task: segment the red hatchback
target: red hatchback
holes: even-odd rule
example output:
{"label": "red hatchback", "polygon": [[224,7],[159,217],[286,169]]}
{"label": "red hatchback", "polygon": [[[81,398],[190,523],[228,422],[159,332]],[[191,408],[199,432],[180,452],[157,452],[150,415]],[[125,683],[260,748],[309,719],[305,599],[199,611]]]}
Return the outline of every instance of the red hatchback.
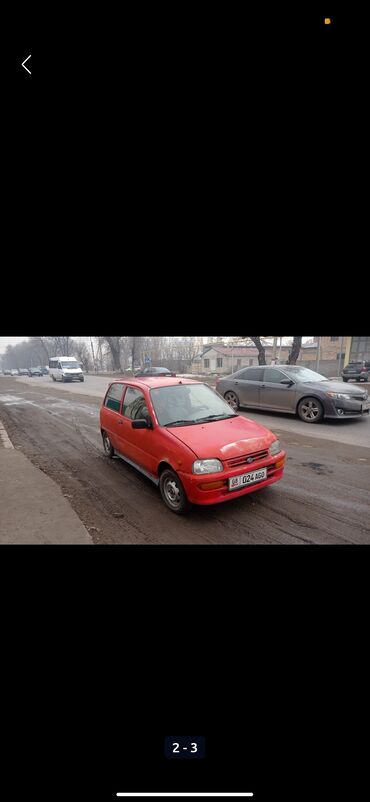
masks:
{"label": "red hatchback", "polygon": [[107,456],[111,457],[115,454],[143,473],[159,486],[162,498],[171,511],[182,514],[188,511],[192,504],[208,505],[227,501],[262,488],[282,478],[286,455],[276,437],[270,430],[232,411],[230,407],[217,393],[205,384],[188,379],[170,378],[142,378],[125,381],[115,381],[110,384],[100,411],[100,423],[104,449]]}

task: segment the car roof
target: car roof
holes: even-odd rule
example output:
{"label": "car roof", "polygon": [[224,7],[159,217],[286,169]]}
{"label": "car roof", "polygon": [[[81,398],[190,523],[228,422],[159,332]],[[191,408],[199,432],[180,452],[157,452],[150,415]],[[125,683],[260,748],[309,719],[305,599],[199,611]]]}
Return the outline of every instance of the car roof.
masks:
{"label": "car roof", "polygon": [[123,377],[120,379],[115,380],[110,384],[120,383],[131,384],[140,387],[149,387],[150,389],[168,386],[191,384],[202,384],[202,382],[196,381],[191,379],[187,379],[179,377],[146,377]]}

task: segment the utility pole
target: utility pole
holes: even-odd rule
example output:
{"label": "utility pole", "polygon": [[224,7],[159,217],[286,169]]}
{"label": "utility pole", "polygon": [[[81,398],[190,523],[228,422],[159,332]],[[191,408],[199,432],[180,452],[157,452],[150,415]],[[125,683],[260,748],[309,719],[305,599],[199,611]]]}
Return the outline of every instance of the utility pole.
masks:
{"label": "utility pole", "polygon": [[274,337],[273,340],[273,349],[272,353],[271,364],[275,365],[276,363],[276,357],[277,341],[277,337]]}
{"label": "utility pole", "polygon": [[316,372],[319,373],[320,354],[321,341],[321,337],[318,337],[317,346],[316,365]]}
{"label": "utility pole", "polygon": [[282,337],[280,337],[279,353],[278,356],[278,362],[280,365],[281,359],[281,355],[282,341]]}
{"label": "utility pole", "polygon": [[96,367],[94,351],[92,339],[90,336],[90,342],[92,354],[93,362],[93,366],[95,373],[97,372]]}
{"label": "utility pole", "polygon": [[343,336],[341,336],[340,339],[340,347],[339,360],[338,377],[340,377],[341,373],[342,352],[343,344]]}

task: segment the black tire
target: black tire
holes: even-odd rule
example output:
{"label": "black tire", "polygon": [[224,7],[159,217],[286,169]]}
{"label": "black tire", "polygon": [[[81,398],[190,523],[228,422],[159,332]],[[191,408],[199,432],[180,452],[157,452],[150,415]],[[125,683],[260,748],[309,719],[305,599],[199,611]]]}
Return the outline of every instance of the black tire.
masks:
{"label": "black tire", "polygon": [[306,423],[317,423],[321,422],[324,416],[324,409],[322,404],[317,398],[308,396],[300,400],[297,410],[300,419]]}
{"label": "black tire", "polygon": [[52,379],[55,383],[56,379],[54,375],[53,376],[52,374]]}
{"label": "black tire", "polygon": [[83,382],[84,382],[84,377],[80,378],[80,381]]}
{"label": "black tire", "polygon": [[103,444],[103,448],[105,453],[107,457],[112,458],[114,455],[114,448],[113,448],[109,437],[105,431],[103,431],[102,434]]}
{"label": "black tire", "polygon": [[348,378],[342,377],[344,383],[346,383],[348,380]]}
{"label": "black tire", "polygon": [[235,391],[228,391],[224,394],[224,398],[231,408],[235,411],[239,410],[240,403],[239,399]]}
{"label": "black tire", "polygon": [[176,473],[170,469],[165,469],[160,476],[160,481],[159,485],[162,499],[168,508],[173,512],[177,514],[186,514],[190,510],[192,506],[188,500],[184,489],[180,479]]}

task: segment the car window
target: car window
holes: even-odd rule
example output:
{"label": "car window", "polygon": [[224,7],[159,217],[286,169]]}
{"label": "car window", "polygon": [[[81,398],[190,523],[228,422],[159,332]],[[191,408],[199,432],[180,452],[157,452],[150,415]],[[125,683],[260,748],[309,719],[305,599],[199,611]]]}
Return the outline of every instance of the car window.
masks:
{"label": "car window", "polygon": [[264,368],[260,367],[254,368],[249,368],[239,373],[237,378],[239,379],[251,381],[262,381]]}
{"label": "car window", "polygon": [[266,382],[270,382],[279,383],[286,378],[280,370],[273,368],[266,368],[264,372],[264,381]]}
{"label": "car window", "polygon": [[142,392],[133,387],[128,386],[126,391],[122,408],[122,415],[131,419],[138,419],[148,417],[148,411],[145,398]]}
{"label": "car window", "polygon": [[112,384],[109,389],[105,401],[105,406],[108,408],[118,412],[120,411],[120,407],[123,391],[123,384]]}

